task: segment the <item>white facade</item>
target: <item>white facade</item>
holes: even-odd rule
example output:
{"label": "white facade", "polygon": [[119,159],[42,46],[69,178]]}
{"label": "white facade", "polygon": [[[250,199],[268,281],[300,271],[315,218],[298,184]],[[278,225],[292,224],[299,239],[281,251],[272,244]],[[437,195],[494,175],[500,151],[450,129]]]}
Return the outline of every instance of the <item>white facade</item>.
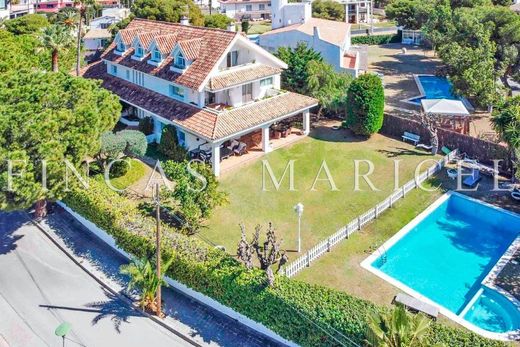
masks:
{"label": "white facade", "polygon": [[371,23],[372,19],[372,0],[341,0],[338,2],[345,4],[346,14],[346,19],[347,23],[359,24],[360,23]]}
{"label": "white facade", "polygon": [[300,23],[304,23],[309,20],[312,16],[312,8],[311,1],[305,1],[298,3],[290,3],[286,0],[272,0],[272,28],[275,29],[291,25]]}
{"label": "white facade", "polygon": [[97,18],[92,19],[89,24],[89,29],[108,29],[111,25],[115,24],[128,17],[130,13],[130,10],[126,8],[105,8],[102,12],[102,16]]}
{"label": "white facade", "polygon": [[252,19],[271,19],[271,0],[259,1],[237,1],[231,0],[229,1],[224,1],[220,2],[220,12],[224,14],[230,18],[241,21],[243,18]]}

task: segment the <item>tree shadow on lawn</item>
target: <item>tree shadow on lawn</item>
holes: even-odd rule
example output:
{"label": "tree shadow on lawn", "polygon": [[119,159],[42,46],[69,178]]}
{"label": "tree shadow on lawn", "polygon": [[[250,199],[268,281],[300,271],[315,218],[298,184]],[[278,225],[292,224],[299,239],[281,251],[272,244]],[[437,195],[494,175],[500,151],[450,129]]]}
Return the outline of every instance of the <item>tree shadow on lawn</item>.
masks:
{"label": "tree shadow on lawn", "polygon": [[357,136],[350,130],[345,128],[333,129],[332,126],[337,125],[341,126],[341,123],[335,124],[331,124],[334,122],[326,123],[321,122],[313,129],[309,135],[312,138],[316,140],[328,142],[352,142],[350,143],[364,142],[368,140],[368,137],[361,136]]}
{"label": "tree shadow on lawn", "polygon": [[393,158],[401,156],[424,156],[431,157],[433,160],[434,158],[431,153],[426,152],[418,150],[411,149],[399,147],[395,147],[394,146],[395,150],[380,149],[376,151],[385,155],[385,156],[389,158]]}

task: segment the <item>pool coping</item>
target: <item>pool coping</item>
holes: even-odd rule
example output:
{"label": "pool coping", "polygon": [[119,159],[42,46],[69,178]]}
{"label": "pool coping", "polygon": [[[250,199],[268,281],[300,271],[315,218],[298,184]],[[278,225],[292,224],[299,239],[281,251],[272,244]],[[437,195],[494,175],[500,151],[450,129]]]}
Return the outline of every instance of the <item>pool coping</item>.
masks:
{"label": "pool coping", "polygon": [[[474,202],[482,204],[504,213],[520,218],[520,215],[477,199],[459,193],[454,191],[448,191],[434,202],[407,224],[360,263],[361,267],[365,269],[406,293],[429,304],[439,308],[439,312],[443,315],[466,328],[484,337],[504,341],[512,341],[520,339],[520,330],[517,330],[504,333],[495,333],[488,331],[476,326],[450,310],[428,298],[394,278],[376,268],[371,265],[378,258],[395,244],[437,208],[453,195],[461,197]],[[512,295],[504,295],[504,290],[495,286],[490,288],[485,282],[489,275],[488,273],[481,284],[502,294],[509,300]],[[511,244],[506,251],[490,271],[492,272],[505,254],[511,249]],[[518,240],[518,247],[520,247],[520,235],[511,243],[515,245]],[[467,306],[472,302],[476,301],[475,296],[468,302]],[[518,307],[519,302],[515,299],[512,303]],[[468,310],[462,309],[461,314]]]}
{"label": "pool coping", "polygon": [[[413,77],[416,84],[419,90],[420,94],[420,95],[400,100],[401,102],[418,107],[421,107],[421,103],[418,104],[411,101],[411,100],[423,97],[426,97],[426,93],[422,84],[420,81],[419,77],[440,77],[433,74],[413,74]],[[469,112],[471,113],[475,111],[475,109],[471,103],[467,99],[467,98],[461,96],[460,99]]]}

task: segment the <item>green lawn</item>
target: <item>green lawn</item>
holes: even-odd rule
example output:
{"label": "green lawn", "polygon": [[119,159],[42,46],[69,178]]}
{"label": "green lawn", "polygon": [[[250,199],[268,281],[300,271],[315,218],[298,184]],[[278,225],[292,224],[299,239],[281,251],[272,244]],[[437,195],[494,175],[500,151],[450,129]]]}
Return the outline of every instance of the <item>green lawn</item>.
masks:
{"label": "green lawn", "polygon": [[[267,191],[262,191],[262,161],[258,160],[221,178],[221,188],[229,193],[230,204],[217,209],[208,223],[208,227],[201,232],[201,236],[217,244],[224,245],[230,253],[234,254],[240,235],[239,223],[244,223],[250,234],[257,223],[266,226],[269,221],[273,222],[280,236],[284,241],[282,248],[293,251],[297,245],[297,219],[292,207],[300,201],[306,206],[302,221],[302,238],[303,250],[307,249],[334,232],[353,218],[387,197],[393,189],[394,175],[393,159],[400,160],[400,185],[412,178],[416,165],[431,156],[415,149],[408,144],[376,134],[368,140],[352,137],[347,130],[334,131],[329,128],[322,127],[314,130],[311,136],[289,147],[276,150],[265,157],[279,179],[289,160],[296,160],[294,174],[296,191],[289,191],[288,180],[284,181],[278,192],[268,180],[266,185]],[[380,191],[372,192],[362,179],[360,185],[361,191],[354,192],[354,159],[372,160],[376,168],[371,178],[373,183]],[[311,190],[312,184],[323,160],[326,161],[339,191],[331,191],[326,181],[321,181],[316,184],[315,191]],[[361,174],[367,171],[367,165],[361,165]],[[297,253],[291,253],[290,258],[296,259]],[[320,178],[324,178],[326,173],[322,172]]]}
{"label": "green lawn", "polygon": [[271,30],[271,23],[253,23],[248,31],[249,36],[250,35],[257,34],[262,34]]}
{"label": "green lawn", "polygon": [[147,173],[146,166],[147,165],[136,159],[131,159],[131,167],[125,175],[115,178],[111,179],[111,184],[118,189],[125,189],[138,181]]}
{"label": "green lawn", "polygon": [[[369,300],[378,304],[389,305],[393,297],[399,290],[361,267],[360,263],[381,245],[419,214],[444,193],[444,191],[428,192],[417,189],[411,192],[403,199],[373,222],[369,224],[359,232],[353,234],[350,238],[339,243],[330,253],[323,256],[295,276],[295,278],[308,282],[332,287]],[[428,186],[438,186],[440,182],[436,180],[432,183],[428,182]]]}

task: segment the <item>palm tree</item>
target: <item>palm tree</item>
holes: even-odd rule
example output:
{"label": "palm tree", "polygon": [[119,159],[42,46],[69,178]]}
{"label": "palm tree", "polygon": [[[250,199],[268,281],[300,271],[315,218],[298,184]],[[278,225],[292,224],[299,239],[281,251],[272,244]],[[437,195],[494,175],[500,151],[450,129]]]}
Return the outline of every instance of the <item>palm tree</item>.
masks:
{"label": "palm tree", "polygon": [[368,321],[368,327],[366,335],[367,341],[370,346],[377,347],[415,347],[423,345],[423,340],[431,325],[431,320],[422,314],[414,315],[410,314],[402,305],[398,305],[394,310],[383,313],[378,313],[370,315]]}
{"label": "palm tree", "polygon": [[63,25],[54,24],[45,28],[44,28],[40,36],[40,40],[42,47],[51,51],[52,65],[52,71],[57,73],[58,69],[59,52],[71,46],[73,41],[69,30]]}
{"label": "palm tree", "polygon": [[78,77],[80,73],[81,61],[81,52],[82,24],[87,12],[88,8],[95,4],[95,0],[76,0],[75,4],[79,5],[79,12],[77,29],[76,52],[76,74]]}
{"label": "palm tree", "polygon": [[69,8],[71,9],[67,11],[62,11],[62,12],[58,14],[58,18],[59,22],[68,28],[72,31],[76,26],[76,23],[78,19],[78,15],[77,11],[73,8]]}
{"label": "palm tree", "polygon": [[167,284],[162,277],[171,265],[173,261],[173,257],[161,265],[161,279],[157,276],[156,271],[150,260],[143,258],[144,259],[133,258],[130,264],[120,266],[120,272],[130,276],[130,280],[128,286],[128,291],[136,288],[140,289],[140,305],[141,309],[156,313],[157,309],[155,297],[160,286]]}
{"label": "palm tree", "polygon": [[508,146],[510,160],[512,163],[512,174],[511,176],[514,183],[515,179],[515,171],[520,165],[518,161],[520,153],[520,96],[516,96],[507,99],[495,108],[491,120],[494,129],[498,134],[501,140],[507,144]]}

